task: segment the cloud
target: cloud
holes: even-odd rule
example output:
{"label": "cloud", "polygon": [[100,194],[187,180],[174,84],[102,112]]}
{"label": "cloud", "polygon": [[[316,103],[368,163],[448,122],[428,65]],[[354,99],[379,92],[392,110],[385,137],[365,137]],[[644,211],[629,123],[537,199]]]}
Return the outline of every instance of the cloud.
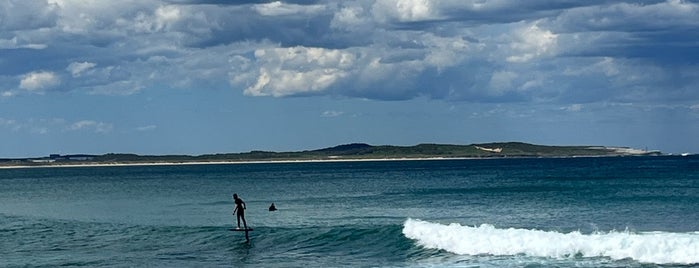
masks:
{"label": "cloud", "polygon": [[82,73],[96,66],[96,64],[95,63],[87,62],[73,62],[65,69],[67,70],[71,73],[73,77],[77,77],[81,76]]}
{"label": "cloud", "polygon": [[526,28],[515,31],[516,40],[510,44],[514,55],[507,57],[508,62],[520,63],[529,61],[535,58],[546,54],[553,53],[556,46],[557,35],[547,30],[542,30],[535,24]]}
{"label": "cloud", "polygon": [[325,8],[325,6],[319,5],[302,5],[282,3],[281,1],[276,1],[273,2],[255,5],[251,8],[263,16],[274,16],[297,15],[309,15],[316,14],[323,11]]}
{"label": "cloud", "polygon": [[96,133],[107,133],[112,131],[113,127],[113,125],[111,124],[100,122],[89,120],[84,120],[73,123],[69,127],[68,125],[68,130],[74,131],[83,130],[91,130],[95,132]]}
{"label": "cloud", "polygon": [[366,10],[360,5],[355,6],[347,6],[343,7],[338,11],[333,14],[333,18],[331,21],[331,28],[336,29],[347,31],[369,31],[372,23],[371,19],[367,17]]}
{"label": "cloud", "polygon": [[16,123],[16,121],[11,119],[0,118],[0,126],[9,127],[14,126]]}
{"label": "cloud", "polygon": [[37,134],[41,135],[48,134],[57,129],[64,128],[65,126],[65,119],[56,118],[46,119],[47,118],[37,119],[32,118],[27,120],[18,120],[14,119],[0,118],[0,127],[4,127],[16,132],[21,132],[31,134]]}
{"label": "cloud", "polygon": [[41,90],[49,88],[54,87],[60,84],[60,79],[55,73],[47,71],[36,71],[24,75],[20,81],[19,88],[24,89],[30,91],[34,91]]}
{"label": "cloud", "polygon": [[13,91],[4,91],[0,93],[0,97],[12,97],[16,95],[17,95],[17,93]]}
{"label": "cloud", "polygon": [[336,117],[340,116],[344,114],[344,112],[338,111],[328,110],[330,111],[324,111],[321,115],[321,117]]}
{"label": "cloud", "polygon": [[496,95],[502,95],[504,92],[509,91],[514,89],[513,81],[518,77],[518,74],[508,71],[497,71],[492,74],[489,84],[492,93]]}
{"label": "cloud", "polygon": [[428,0],[377,0],[372,7],[373,14],[378,21],[385,22],[389,21],[406,22],[411,22],[429,20],[438,18],[433,6],[433,2]]}
{"label": "cloud", "polygon": [[156,88],[210,88],[226,84],[233,90],[249,96],[282,98],[286,97],[327,95],[366,99],[403,100],[421,97],[474,102],[554,102],[560,107],[577,103],[604,101],[661,102],[699,99],[699,93],[693,88],[699,81],[699,34],[699,2],[682,0],[619,2],[600,0],[545,1],[379,0],[340,1],[275,1],[163,0],[83,1],[78,0],[20,1],[0,2],[0,49],[13,49],[0,63],[0,86],[9,92],[30,91],[77,91],[89,94],[127,95]]}
{"label": "cloud", "polygon": [[57,17],[58,16],[56,6],[41,0],[8,0],[4,1],[0,1],[0,32],[11,31],[33,30],[35,29],[51,27],[55,25]]}
{"label": "cloud", "polygon": [[136,130],[142,132],[148,131],[152,131],[156,129],[158,127],[155,125],[149,125],[145,126],[137,127]]}
{"label": "cloud", "polygon": [[[273,96],[278,97],[292,95],[318,92],[326,89],[343,78],[348,76],[355,60],[355,55],[344,51],[318,48],[294,47],[288,48],[259,49],[255,51],[255,59],[262,65],[258,68],[256,81],[245,89],[245,94],[253,96]],[[232,81],[242,81],[242,79],[235,77]],[[245,69],[252,68],[248,66],[240,66]]]}
{"label": "cloud", "polygon": [[48,47],[46,44],[40,44],[28,43],[21,41],[20,42],[16,36],[11,39],[0,39],[0,49],[20,49],[24,48],[29,49],[44,49]]}
{"label": "cloud", "polygon": [[565,107],[564,107],[561,109],[567,111],[572,112],[580,112],[582,110],[583,106],[582,104],[572,104],[572,105]]}

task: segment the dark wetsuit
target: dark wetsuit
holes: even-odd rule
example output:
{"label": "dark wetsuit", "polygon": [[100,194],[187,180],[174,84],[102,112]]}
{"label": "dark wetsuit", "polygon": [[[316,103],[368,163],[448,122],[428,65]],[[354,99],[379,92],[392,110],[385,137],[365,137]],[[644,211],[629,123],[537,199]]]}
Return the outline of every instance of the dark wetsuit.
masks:
{"label": "dark wetsuit", "polygon": [[245,207],[245,203],[242,199],[238,198],[235,198],[234,203],[235,201],[236,208],[235,208],[237,219],[237,224],[239,228],[240,226],[240,219],[242,218],[245,229],[247,226],[244,214]]}

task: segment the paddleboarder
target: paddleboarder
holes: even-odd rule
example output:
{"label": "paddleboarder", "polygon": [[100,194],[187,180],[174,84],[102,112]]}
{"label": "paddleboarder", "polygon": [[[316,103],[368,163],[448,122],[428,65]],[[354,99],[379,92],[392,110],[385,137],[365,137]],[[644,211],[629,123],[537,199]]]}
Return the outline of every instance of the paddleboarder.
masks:
{"label": "paddleboarder", "polygon": [[237,220],[237,229],[240,229],[240,221],[242,217],[242,219],[244,226],[245,229],[248,229],[247,226],[245,218],[244,212],[246,208],[246,205],[244,201],[238,197],[237,193],[233,193],[233,197],[235,204],[235,208],[233,212],[236,216]]}

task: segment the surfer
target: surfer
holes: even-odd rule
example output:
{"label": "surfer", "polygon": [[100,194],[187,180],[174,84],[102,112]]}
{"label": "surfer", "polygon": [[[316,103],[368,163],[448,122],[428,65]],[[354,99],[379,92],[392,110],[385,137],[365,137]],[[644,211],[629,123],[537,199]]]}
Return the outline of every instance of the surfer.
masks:
{"label": "surfer", "polygon": [[277,209],[274,203],[273,202],[269,208],[269,211],[276,211]]}
{"label": "surfer", "polygon": [[238,197],[237,193],[234,193],[233,196],[235,204],[235,208],[233,212],[237,217],[237,228],[240,229],[240,221],[242,217],[242,219],[244,226],[245,229],[247,229],[247,226],[245,218],[244,211],[246,208],[245,202],[241,199]]}

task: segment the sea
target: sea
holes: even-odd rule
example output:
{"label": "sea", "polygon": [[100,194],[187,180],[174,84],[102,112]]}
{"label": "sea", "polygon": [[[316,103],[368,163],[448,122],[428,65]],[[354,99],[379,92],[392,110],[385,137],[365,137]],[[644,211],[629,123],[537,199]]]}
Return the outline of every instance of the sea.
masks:
{"label": "sea", "polygon": [[[699,156],[658,156],[654,157],[518,158],[440,160],[219,164],[92,167],[69,167],[0,169],[0,267],[699,267]],[[232,196],[235,192],[244,200],[250,241],[246,242],[244,232],[231,231],[236,225]],[[278,211],[267,211],[272,202]]]}

